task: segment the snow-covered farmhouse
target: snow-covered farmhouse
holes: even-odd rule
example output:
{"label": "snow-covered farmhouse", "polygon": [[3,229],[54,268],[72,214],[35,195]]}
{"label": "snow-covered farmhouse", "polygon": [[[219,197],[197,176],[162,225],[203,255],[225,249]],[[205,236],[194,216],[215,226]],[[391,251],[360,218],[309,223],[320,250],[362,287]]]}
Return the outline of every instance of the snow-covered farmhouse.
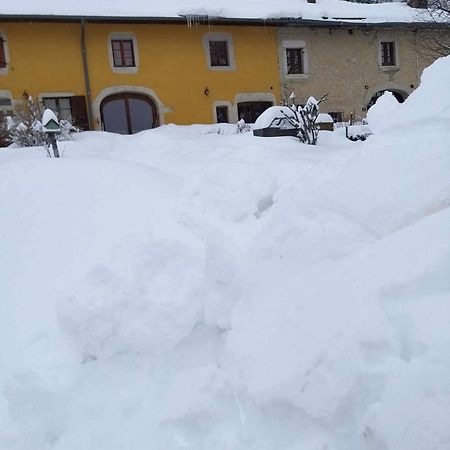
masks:
{"label": "snow-covered farmhouse", "polygon": [[330,95],[322,108],[337,120],[347,119],[351,114],[362,116],[381,93],[390,89],[401,102],[417,87],[422,70],[432,61],[421,53],[421,37],[431,25],[423,20],[419,10],[405,3],[359,4],[336,0],[238,0],[166,0],[162,2],[138,0],[98,2],[89,1],[19,0],[0,3],[0,109],[10,110],[23,101],[24,96],[30,96],[83,129],[99,129],[126,134],[171,122],[179,124],[246,121],[253,122],[264,109],[285,99],[294,90],[299,103],[311,96]]}

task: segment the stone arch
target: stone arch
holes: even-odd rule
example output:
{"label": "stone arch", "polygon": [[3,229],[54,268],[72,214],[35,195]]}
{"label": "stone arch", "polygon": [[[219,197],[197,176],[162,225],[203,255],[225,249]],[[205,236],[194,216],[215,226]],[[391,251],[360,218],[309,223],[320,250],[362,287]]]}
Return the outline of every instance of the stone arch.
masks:
{"label": "stone arch", "polygon": [[364,104],[367,110],[374,104],[377,98],[387,91],[392,92],[400,104],[409,96],[412,91],[412,88],[407,88],[403,86],[394,84],[385,84],[383,85],[379,85],[368,91],[364,101]]}
{"label": "stone arch", "polygon": [[94,127],[97,131],[102,129],[101,103],[108,97],[118,94],[127,94],[125,93],[142,95],[147,97],[156,105],[156,113],[158,117],[158,125],[161,125],[165,124],[165,114],[172,111],[169,107],[165,106],[156,93],[151,89],[142,86],[120,85],[118,86],[114,86],[102,89],[96,97],[93,103]]}

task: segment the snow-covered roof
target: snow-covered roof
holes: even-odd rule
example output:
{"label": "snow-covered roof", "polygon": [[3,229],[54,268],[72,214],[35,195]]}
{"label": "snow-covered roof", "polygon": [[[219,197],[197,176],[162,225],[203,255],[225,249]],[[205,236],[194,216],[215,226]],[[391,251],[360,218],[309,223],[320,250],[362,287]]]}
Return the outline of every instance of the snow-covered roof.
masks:
{"label": "snow-covered roof", "polygon": [[39,16],[101,18],[116,18],[143,19],[158,18],[165,19],[198,16],[213,19],[296,19],[331,22],[336,21],[360,23],[377,23],[396,22],[409,23],[417,21],[417,10],[409,7],[404,3],[397,2],[376,4],[367,4],[353,3],[341,0],[317,0],[317,3],[309,3],[305,0],[146,0],[78,0],[74,2],[67,0],[15,0],[15,1],[0,1],[0,17],[11,16]]}

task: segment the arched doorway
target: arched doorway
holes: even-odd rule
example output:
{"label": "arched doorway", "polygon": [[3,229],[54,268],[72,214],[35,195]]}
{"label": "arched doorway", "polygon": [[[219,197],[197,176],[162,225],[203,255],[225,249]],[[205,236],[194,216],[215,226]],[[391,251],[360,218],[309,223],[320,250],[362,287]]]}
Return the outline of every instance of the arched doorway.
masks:
{"label": "arched doorway", "polygon": [[403,103],[407,97],[407,94],[403,92],[400,92],[396,90],[388,89],[383,89],[385,90],[380,90],[375,93],[370,100],[367,106],[367,110],[368,110],[375,104],[379,97],[381,97],[386,91],[391,92],[399,103]]}
{"label": "arched doorway", "polygon": [[122,134],[134,134],[144,130],[156,127],[158,123],[157,109],[155,103],[147,96],[136,93],[119,93],[104,98],[100,106],[102,125],[104,131],[112,132]]}

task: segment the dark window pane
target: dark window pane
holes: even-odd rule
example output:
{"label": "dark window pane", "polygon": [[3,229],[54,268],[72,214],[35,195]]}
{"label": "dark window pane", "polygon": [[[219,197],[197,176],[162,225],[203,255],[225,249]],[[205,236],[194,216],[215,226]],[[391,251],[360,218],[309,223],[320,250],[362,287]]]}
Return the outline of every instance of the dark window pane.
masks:
{"label": "dark window pane", "polygon": [[43,101],[44,106],[46,109],[50,109],[54,112],[56,113],[58,112],[57,109],[56,99],[54,98],[44,98]]}
{"label": "dark window pane", "polygon": [[56,97],[52,98],[43,98],[43,104],[45,108],[49,108],[56,114],[59,119],[63,119],[71,122],[72,118],[70,98],[66,97]]}
{"label": "dark window pane", "polygon": [[304,48],[296,48],[294,49],[286,49],[287,67],[287,74],[300,74],[304,73],[304,69],[303,56]]}
{"label": "dark window pane", "polygon": [[74,125],[85,131],[90,129],[87,110],[86,100],[85,96],[70,96],[70,101],[72,117],[72,121]]}
{"label": "dark window pane", "polygon": [[0,97],[0,106],[11,106],[12,104],[12,103],[11,99],[2,97]]}
{"label": "dark window pane", "polygon": [[210,59],[211,66],[228,66],[229,64],[228,45],[227,41],[209,41]]}
{"label": "dark window pane", "polygon": [[116,99],[110,100],[102,105],[102,110],[103,122],[105,131],[107,131],[122,134],[129,134],[125,102],[125,98],[118,98]]}
{"label": "dark window pane", "polygon": [[228,106],[218,106],[217,105],[216,110],[217,123],[229,123],[228,112]]}
{"label": "dark window pane", "polygon": [[0,68],[6,68],[6,54],[5,45],[6,45],[2,37],[0,37]]}
{"label": "dark window pane", "polygon": [[128,101],[130,115],[131,127],[131,133],[136,133],[144,130],[151,129],[154,125],[154,116],[152,108],[149,102],[143,99],[130,97]]}
{"label": "dark window pane", "polygon": [[343,112],[329,112],[328,114],[332,117],[334,122],[343,122]]}
{"label": "dark window pane", "polygon": [[382,42],[381,44],[381,48],[382,66],[393,66],[396,64],[395,61],[395,43],[393,42]]}
{"label": "dark window pane", "polygon": [[274,104],[271,102],[266,102],[262,101],[260,102],[246,102],[238,104],[238,113],[239,119],[243,119],[247,123],[254,123],[259,116],[268,108]]}
{"label": "dark window pane", "polygon": [[120,51],[115,51],[113,52],[114,66],[119,67],[123,66],[122,57],[122,55]]}

